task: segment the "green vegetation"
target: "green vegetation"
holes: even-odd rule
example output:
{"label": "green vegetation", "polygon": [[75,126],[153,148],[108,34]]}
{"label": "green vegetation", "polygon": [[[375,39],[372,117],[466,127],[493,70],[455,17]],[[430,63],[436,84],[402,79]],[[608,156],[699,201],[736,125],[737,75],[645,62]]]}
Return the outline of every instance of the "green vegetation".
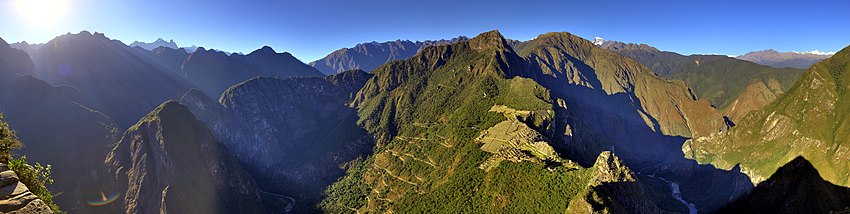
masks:
{"label": "green vegetation", "polygon": [[26,160],[26,156],[22,156],[19,158],[14,159],[8,163],[11,170],[16,173],[20,181],[30,189],[28,190],[37,196],[49,206],[54,213],[63,213],[53,201],[53,196],[46,186],[52,184],[53,180],[50,174],[51,170],[51,166],[49,165],[44,166],[39,163],[32,164],[28,164]]}
{"label": "green vegetation", "polygon": [[[553,105],[547,90],[532,80],[516,77],[508,80],[505,69],[519,57],[506,47],[504,39],[497,33],[488,32],[470,41],[448,46],[428,47],[409,60],[390,62],[373,71],[375,75],[360,92],[355,103],[359,110],[360,118],[358,123],[379,139],[372,155],[351,167],[345,176],[326,190],[326,198],[317,206],[328,213],[376,212],[429,213],[486,213],[499,212],[542,213],[563,212],[573,196],[586,186],[586,169],[572,170],[565,167],[558,167],[551,171],[542,163],[523,162],[519,163],[507,162],[490,171],[479,169],[479,165],[489,158],[490,154],[480,149],[481,144],[474,140],[481,132],[506,119],[504,114],[489,111],[494,105],[503,105],[513,109],[529,111],[551,111]],[[536,128],[545,129],[544,121],[536,121]]]}
{"label": "green vegetation", "polygon": [[711,103],[719,109],[725,108],[738,97],[741,93],[745,91],[747,86],[756,81],[760,81],[767,84],[772,78],[780,82],[783,90],[788,90],[805,70],[790,68],[774,68],[746,61],[730,58],[723,56],[690,56],[685,59],[693,62],[683,64],[679,71],[676,71],[668,78],[681,80],[685,82],[694,92],[699,98],[707,99]]}
{"label": "green vegetation", "polygon": [[681,80],[687,84],[698,98],[706,99],[719,109],[724,109],[734,101],[741,93],[745,91],[747,86],[754,82],[760,81],[767,85],[769,80],[775,80],[781,83],[782,91],[788,90],[805,70],[792,68],[775,68],[725,56],[715,55],[694,55],[686,56],[672,52],[660,51],[653,47],[645,45],[627,44],[616,42],[603,47],[640,62],[658,75],[667,79]]}
{"label": "green vegetation", "polygon": [[5,121],[4,117],[0,113],[0,163],[6,164],[17,174],[19,181],[26,185],[31,192],[36,195],[49,206],[54,213],[63,213],[53,201],[53,196],[49,191],[46,186],[52,184],[53,181],[50,175],[51,165],[42,166],[39,162],[32,165],[27,163],[25,155],[19,158],[12,158],[13,150],[22,147],[22,143],[19,141],[14,132]]}
{"label": "green vegetation", "polygon": [[22,145],[15,134],[14,130],[10,129],[8,123],[6,123],[2,113],[0,113],[0,163],[4,163],[8,164],[12,159],[12,153],[14,149],[22,148]]}
{"label": "green vegetation", "polygon": [[847,117],[850,113],[850,94],[846,90],[846,83],[849,79],[850,49],[846,48],[834,56],[812,66],[793,87],[775,101],[762,109],[749,114],[740,124],[728,132],[714,137],[690,140],[683,146],[686,156],[695,159],[701,163],[710,163],[721,168],[729,169],[740,162],[743,173],[747,173],[754,182],[761,182],[791,160],[800,155],[809,160],[827,181],[844,186],[850,185],[850,144],[850,121]]}

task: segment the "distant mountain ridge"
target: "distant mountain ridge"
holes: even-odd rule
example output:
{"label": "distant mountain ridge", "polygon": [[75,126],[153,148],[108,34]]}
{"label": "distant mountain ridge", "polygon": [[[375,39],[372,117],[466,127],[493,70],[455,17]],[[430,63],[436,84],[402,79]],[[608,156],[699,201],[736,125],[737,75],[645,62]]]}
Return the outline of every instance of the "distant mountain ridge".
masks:
{"label": "distant mountain ridge", "polygon": [[[80,102],[100,111],[116,121],[118,126],[122,128],[128,127],[141,117],[161,103],[170,99],[176,99],[186,91],[195,86],[177,75],[158,65],[140,54],[132,48],[117,40],[113,40],[100,33],[91,33],[86,30],[76,34],[67,34],[57,37],[38,50],[32,57],[35,67],[35,76],[54,85],[66,85],[76,88],[80,93]],[[156,87],[151,87],[151,83],[157,83]]]}
{"label": "distant mountain ridge", "polygon": [[805,70],[790,68],[775,68],[720,55],[691,55],[687,56],[667,51],[661,51],[654,47],[644,44],[625,43],[617,41],[605,41],[599,43],[601,47],[634,59],[652,70],[658,75],[667,79],[684,81],[697,97],[707,99],[734,122],[738,122],[751,111],[758,109],[772,101],[790,87]]}
{"label": "distant mountain ridge", "polygon": [[149,51],[137,48],[137,52],[162,66],[172,74],[180,77],[193,84],[208,96],[217,98],[228,88],[236,84],[258,76],[287,78],[288,77],[306,77],[310,76],[321,77],[326,76],[314,68],[305,64],[287,52],[278,53],[269,46],[264,46],[246,55],[238,54],[230,54],[220,51],[200,47],[194,52],[190,53],[183,48],[177,49],[162,47]]}
{"label": "distant mountain ridge", "polygon": [[827,58],[835,54],[834,52],[822,52],[818,51],[802,52],[779,52],[772,49],[750,52],[746,54],[735,57],[735,58],[773,67],[780,68],[789,67],[802,69],[806,69],[810,67],[814,64]]}
{"label": "distant mountain ridge", "polygon": [[329,75],[357,69],[370,72],[379,66],[387,62],[395,60],[402,60],[411,57],[425,47],[439,45],[445,45],[468,40],[469,38],[464,36],[461,36],[451,39],[418,41],[414,42],[407,40],[398,40],[379,43],[375,42],[357,44],[354,48],[343,48],[333,52],[321,59],[309,63],[309,65],[314,67],[323,73]]}
{"label": "distant mountain ridge", "polygon": [[[156,49],[161,47],[175,49],[185,49],[187,53],[192,53],[196,51],[199,47],[199,46],[194,45],[183,47],[178,46],[173,40],[166,41],[161,38],[157,38],[154,42],[146,43],[147,42],[135,41],[127,46],[133,47],[137,47],[142,48],[146,50],[153,51]],[[230,54],[228,51],[228,55]]]}

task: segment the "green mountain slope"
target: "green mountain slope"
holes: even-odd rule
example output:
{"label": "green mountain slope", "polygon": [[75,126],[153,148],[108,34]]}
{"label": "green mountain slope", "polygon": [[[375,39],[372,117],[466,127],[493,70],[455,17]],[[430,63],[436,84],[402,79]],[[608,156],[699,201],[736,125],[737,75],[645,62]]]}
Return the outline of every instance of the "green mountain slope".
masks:
{"label": "green mountain slope", "polygon": [[850,113],[850,106],[846,105],[850,95],[847,91],[850,77],[847,73],[850,69],[850,48],[845,48],[834,56],[812,66],[793,87],[774,102],[760,110],[750,114],[737,126],[729,131],[708,137],[690,140],[682,147],[686,155],[702,163],[709,163],[722,168],[730,168],[739,163],[742,171],[748,174],[755,184],[762,181],[797,156],[803,156],[814,166],[827,181],[844,186],[850,185],[850,145],[850,122],[847,117]]}
{"label": "green mountain slope", "polygon": [[[805,70],[790,68],[775,68],[725,56],[715,55],[691,55],[687,56],[672,52],[662,51],[645,44],[629,44],[613,41],[608,41],[599,46],[631,58],[648,67],[660,76],[667,79],[684,81],[699,99],[706,99],[713,105],[720,109],[735,122],[740,121],[744,115],[769,103],[772,99],[764,102],[759,99],[776,97],[772,96],[765,97],[752,95],[767,93],[777,95],[790,88]],[[776,82],[780,85],[778,89],[764,90],[757,85],[773,86]]]}
{"label": "green mountain slope", "polygon": [[[327,198],[319,205],[324,211],[335,213],[366,212],[512,212],[529,213],[565,212],[572,200],[581,201],[590,185],[594,164],[601,152],[616,147],[617,154],[624,154],[624,166],[637,166],[649,169],[642,162],[659,163],[677,154],[681,160],[680,144],[685,138],[668,135],[703,136],[726,128],[723,117],[703,100],[696,100],[683,84],[662,79],[638,63],[609,51],[595,47],[590,42],[566,33],[544,34],[531,41],[513,45],[518,52],[496,31],[482,34],[466,42],[426,48],[408,60],[390,62],[373,71],[374,75],[358,93],[353,104],[359,111],[359,124],[378,139],[372,155],[355,163],[346,176],[326,190]],[[607,194],[631,194],[651,203],[671,201],[668,186],[635,187],[613,188]],[[703,175],[704,169],[671,160],[666,169],[677,168],[680,164],[689,171],[680,174]],[[672,205],[657,205],[665,210],[680,210],[685,208]],[[645,194],[636,194],[637,189],[645,189]],[[668,199],[657,197],[665,191]],[[718,206],[713,202],[705,202],[706,206]],[[624,205],[641,201],[613,203]],[[687,121],[702,121],[692,125]],[[651,200],[640,195],[652,195]]]}
{"label": "green mountain slope", "polygon": [[[500,56],[514,53],[505,47],[504,40],[497,32],[488,32],[471,40],[453,45],[426,48],[409,60],[391,62],[373,71],[375,75],[358,94],[355,100],[361,118],[359,123],[379,139],[373,155],[354,166],[347,175],[327,190],[328,197],[319,205],[327,212],[346,213],[354,210],[376,212],[386,211],[403,212],[508,212],[510,208],[517,212],[540,212],[565,210],[570,198],[583,188],[582,182],[576,182],[586,170],[572,170],[568,167],[558,167],[549,172],[544,165],[525,162],[502,163],[495,169],[487,171],[478,168],[489,156],[475,140],[480,132],[506,119],[501,113],[487,111],[496,105],[504,105],[513,109],[544,112],[551,108],[551,101],[546,90],[530,80],[521,78],[505,79],[508,61]],[[545,129],[551,118],[540,117],[539,130]],[[531,206],[525,203],[530,200],[540,201],[540,206]]]}

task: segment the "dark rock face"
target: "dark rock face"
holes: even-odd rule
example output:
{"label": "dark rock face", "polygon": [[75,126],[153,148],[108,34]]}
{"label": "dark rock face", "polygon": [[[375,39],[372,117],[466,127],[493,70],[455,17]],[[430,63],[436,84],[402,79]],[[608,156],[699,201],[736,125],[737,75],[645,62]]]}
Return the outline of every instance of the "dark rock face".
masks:
{"label": "dark rock face", "polygon": [[746,195],[718,211],[718,213],[828,213],[838,211],[843,211],[850,207],[850,188],[835,185],[823,179],[811,163],[802,157],[798,157],[777,170],[770,178],[762,182]]}
{"label": "dark rock face", "polygon": [[4,164],[0,164],[0,212],[14,214],[14,213],[29,214],[44,214],[53,213],[47,205],[27,188],[24,184],[20,182],[18,177],[14,171],[10,170],[8,166]]}
{"label": "dark rock face", "polygon": [[383,64],[390,61],[407,59],[413,56],[425,47],[451,44],[468,40],[469,38],[463,36],[447,40],[423,41],[414,42],[406,40],[401,40],[379,43],[375,42],[359,44],[352,48],[344,48],[336,51],[319,60],[310,63],[311,66],[328,75],[340,73],[345,71],[359,69],[369,72]]}
{"label": "dark rock face", "polygon": [[371,151],[372,145],[371,137],[356,124],[357,115],[355,110],[346,106],[353,96],[371,75],[361,71],[351,71],[325,78],[310,77],[306,78],[290,78],[286,79],[263,77],[255,78],[232,87],[224,93],[217,104],[197,91],[190,91],[180,100],[185,104],[213,129],[216,135],[250,170],[263,186],[265,191],[292,196],[296,201],[296,210],[303,211],[314,209],[313,205],[320,200],[322,190],[344,173],[341,165]]}
{"label": "dark rock face", "polygon": [[261,213],[265,212],[258,189],[252,178],[241,167],[237,159],[221,144],[217,141],[211,131],[201,122],[195,119],[189,109],[174,101],[170,101],[163,104],[126,131],[124,136],[115,146],[106,159],[110,174],[115,180],[114,190],[123,193],[123,211],[127,213]]}

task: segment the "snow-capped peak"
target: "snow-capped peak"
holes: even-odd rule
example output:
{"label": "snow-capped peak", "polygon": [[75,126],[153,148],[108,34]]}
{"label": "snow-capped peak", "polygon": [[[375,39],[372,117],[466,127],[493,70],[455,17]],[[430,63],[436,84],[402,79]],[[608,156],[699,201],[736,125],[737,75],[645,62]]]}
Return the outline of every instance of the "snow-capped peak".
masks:
{"label": "snow-capped peak", "polygon": [[814,51],[802,52],[795,52],[793,53],[804,54],[821,55],[833,55],[837,52],[822,52],[818,50],[812,50]]}
{"label": "snow-capped peak", "polygon": [[603,38],[599,37],[595,37],[593,41],[593,44],[598,46],[603,44],[605,40]]}

